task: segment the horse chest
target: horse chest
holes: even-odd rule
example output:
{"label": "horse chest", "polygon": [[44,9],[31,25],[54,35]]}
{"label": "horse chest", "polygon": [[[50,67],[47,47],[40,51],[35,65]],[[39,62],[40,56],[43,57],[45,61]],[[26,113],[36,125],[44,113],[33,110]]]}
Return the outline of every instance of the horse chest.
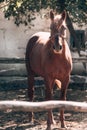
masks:
{"label": "horse chest", "polygon": [[60,56],[54,57],[50,56],[50,58],[47,58],[44,64],[44,73],[49,74],[47,75],[51,75],[56,78],[61,77],[62,78],[64,76],[69,74],[71,70],[71,65],[69,61],[70,60],[65,59],[67,58],[63,58]]}

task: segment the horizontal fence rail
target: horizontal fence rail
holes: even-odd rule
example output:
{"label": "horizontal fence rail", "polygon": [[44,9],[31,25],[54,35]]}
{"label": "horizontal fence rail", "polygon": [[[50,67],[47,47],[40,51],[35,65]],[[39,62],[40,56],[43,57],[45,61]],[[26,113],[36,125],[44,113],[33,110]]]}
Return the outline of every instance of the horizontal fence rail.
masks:
{"label": "horizontal fence rail", "polygon": [[6,58],[2,57],[4,58],[0,58],[0,64],[18,64],[16,63],[24,64],[25,63],[25,59],[23,58]]}
{"label": "horizontal fence rail", "polygon": [[87,112],[87,103],[68,101],[54,101],[56,100],[52,101],[54,100],[50,101],[38,102],[33,102],[19,101],[0,101],[0,111],[10,109],[13,111],[18,111],[29,112],[34,111],[32,112],[46,111],[50,109],[54,109],[56,108],[61,109],[61,108],[66,110],[80,112]]}
{"label": "horizontal fence rail", "polygon": [[[24,64],[25,63],[25,59],[23,58],[6,58],[2,57],[4,58],[0,58],[0,64],[18,64],[16,63]],[[79,63],[77,62],[87,63],[87,57],[80,57],[78,58],[73,58],[73,63]]]}

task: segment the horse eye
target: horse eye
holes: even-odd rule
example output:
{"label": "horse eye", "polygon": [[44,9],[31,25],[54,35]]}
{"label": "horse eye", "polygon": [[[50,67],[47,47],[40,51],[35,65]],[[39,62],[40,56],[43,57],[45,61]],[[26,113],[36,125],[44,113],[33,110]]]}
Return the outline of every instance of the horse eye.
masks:
{"label": "horse eye", "polygon": [[63,25],[61,28],[65,30],[68,29]]}
{"label": "horse eye", "polygon": [[53,44],[53,49],[55,49],[55,46]]}
{"label": "horse eye", "polygon": [[60,51],[62,49],[62,45],[60,45]]}

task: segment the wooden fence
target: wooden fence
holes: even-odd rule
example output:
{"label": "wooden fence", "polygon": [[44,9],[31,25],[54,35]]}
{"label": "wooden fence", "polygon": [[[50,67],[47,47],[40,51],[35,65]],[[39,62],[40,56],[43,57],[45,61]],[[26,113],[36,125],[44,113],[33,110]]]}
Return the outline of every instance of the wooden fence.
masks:
{"label": "wooden fence", "polygon": [[[0,64],[8,64],[6,65],[11,64],[19,64],[17,65],[21,64],[21,65],[25,64],[25,59],[23,58],[16,58],[18,57],[14,58],[7,58],[3,57],[1,58],[0,59]],[[26,77],[26,73],[24,69],[23,73],[21,73],[18,71],[16,72],[18,73],[16,73],[14,68],[10,68],[12,69],[2,70],[0,72],[1,76],[4,76],[2,77],[7,76],[5,77],[9,76],[7,77],[12,76],[17,76],[18,78],[18,76],[22,77]],[[87,84],[87,80],[86,76],[82,76],[78,75],[80,76],[76,75],[78,76],[75,75],[75,79],[73,75],[71,75],[71,78],[70,83],[76,83],[74,82],[78,83],[82,83],[80,84],[84,83],[84,85]],[[87,56],[83,56],[85,57],[73,58],[73,63],[82,63],[86,66],[83,67],[85,67],[85,71],[87,75]],[[78,80],[81,79],[83,80]]]}
{"label": "wooden fence", "polygon": [[[56,108],[61,109],[61,108],[71,111],[86,112],[87,112],[87,103],[78,102],[64,101],[53,101],[37,102],[32,102],[16,101],[0,101],[0,111],[4,110],[11,109],[14,111],[25,111],[27,112],[32,111],[36,112],[37,111],[47,111],[49,109],[54,109]],[[0,58],[0,64],[24,64],[25,62],[24,58]],[[86,64],[86,68],[87,66],[87,57],[81,57],[79,58],[73,58],[73,62],[76,63],[81,62]]]}
{"label": "wooden fence", "polygon": [[[2,57],[1,59],[0,57],[0,64],[20,64],[18,63],[23,64],[25,63],[25,59],[23,58],[6,58]],[[87,57],[81,57],[77,58],[73,58],[73,63],[78,63],[79,62],[83,63],[87,63]]]}
{"label": "wooden fence", "polygon": [[[52,101],[44,102],[38,103],[40,102],[36,103],[32,102],[34,103],[27,102],[15,101],[0,101],[0,110],[11,109],[17,111],[32,111],[30,110],[35,111],[42,111],[47,110],[51,108],[53,109],[54,108],[63,108],[67,110],[72,110],[76,111],[87,112],[87,103],[74,102],[56,101]],[[0,58],[0,64],[23,64],[25,63],[25,59],[23,58]],[[73,63],[79,63],[77,62],[85,63],[86,65],[86,73],[87,71],[87,57],[81,57],[77,58],[73,58]]]}
{"label": "wooden fence", "polygon": [[[23,58],[6,58],[2,57],[4,58],[0,58],[0,64],[24,64],[25,63],[25,59]],[[87,74],[87,56],[83,57],[73,58],[73,63],[81,63],[85,64],[85,69]]]}
{"label": "wooden fence", "polygon": [[32,111],[35,112],[42,111],[46,111],[50,109],[54,109],[56,108],[61,109],[61,108],[66,110],[80,112],[87,112],[87,103],[85,102],[80,102],[66,101],[58,101],[52,100],[50,101],[37,102],[33,102],[19,101],[0,101],[0,111],[10,109],[14,111],[19,111],[28,112]]}

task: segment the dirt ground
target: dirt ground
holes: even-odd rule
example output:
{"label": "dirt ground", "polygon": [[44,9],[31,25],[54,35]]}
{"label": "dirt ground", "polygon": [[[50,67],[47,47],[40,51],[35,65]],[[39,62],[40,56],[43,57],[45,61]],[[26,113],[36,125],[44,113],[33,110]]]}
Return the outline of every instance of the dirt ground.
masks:
{"label": "dirt ground", "polygon": [[[46,128],[46,124],[47,112],[41,112],[35,113],[34,120],[35,123],[31,125],[29,124],[28,117],[28,113],[22,112],[12,112],[12,110],[8,110],[4,111],[0,111],[0,130],[45,130]],[[68,130],[87,130],[87,113],[83,113],[67,111],[66,113],[65,111],[65,121],[67,129]],[[19,100],[26,101],[28,100],[27,93],[27,89],[15,89],[17,90],[13,90],[7,91],[8,90],[2,91],[0,91],[0,100]],[[67,96],[67,100],[69,100],[76,101],[87,102],[87,90],[76,90],[68,89]],[[57,124],[52,126],[52,129],[55,130],[63,130],[61,129],[60,128],[59,116],[59,112],[58,110],[54,110],[54,118],[57,123]],[[38,88],[37,88],[35,92],[35,101],[43,101],[44,99],[44,91]],[[54,97],[55,99],[59,98],[59,90],[55,90],[57,91],[54,91]]]}

